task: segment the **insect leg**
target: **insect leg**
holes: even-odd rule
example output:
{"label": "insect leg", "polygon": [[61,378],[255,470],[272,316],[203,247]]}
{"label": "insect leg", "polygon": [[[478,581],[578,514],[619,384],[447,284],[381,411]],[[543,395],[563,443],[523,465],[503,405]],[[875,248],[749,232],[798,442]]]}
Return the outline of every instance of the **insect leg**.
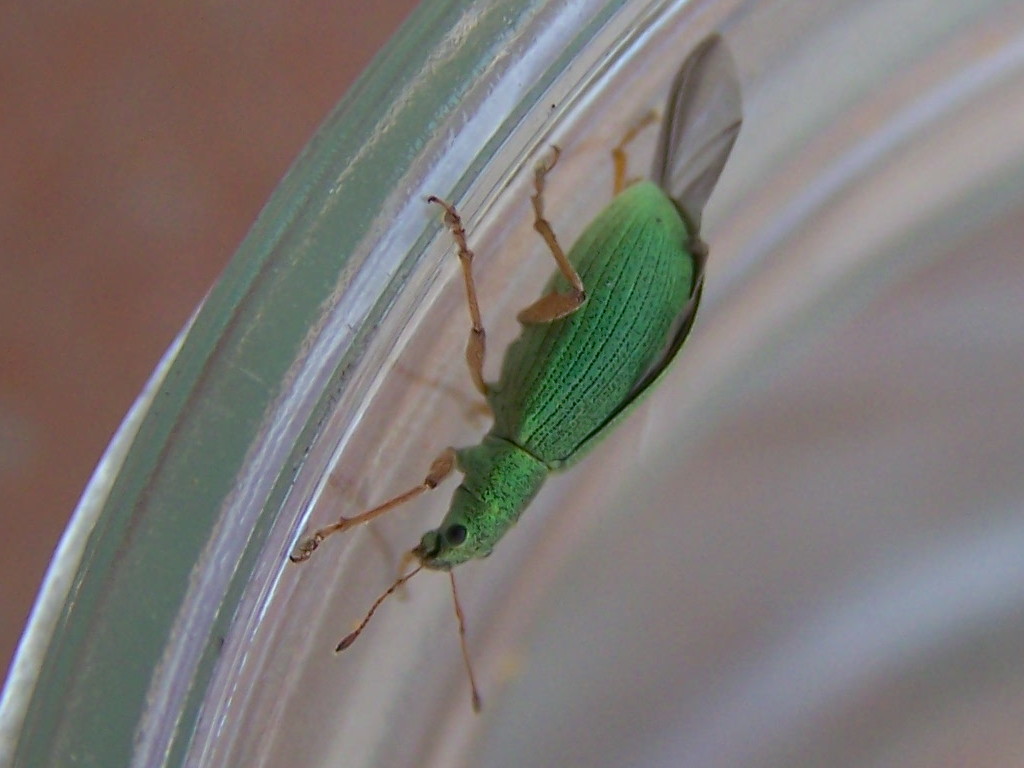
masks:
{"label": "insect leg", "polygon": [[541,235],[551,252],[561,273],[570,284],[570,290],[568,294],[553,292],[543,297],[520,312],[517,318],[524,324],[549,322],[565,317],[578,309],[584,303],[586,296],[582,281],[560,246],[550,224],[544,217],[543,204],[544,181],[546,176],[555,166],[560,155],[560,149],[554,145],[551,160],[537,163],[535,171],[535,192],[531,198],[535,214],[534,228]]}
{"label": "insect leg", "polygon": [[307,560],[328,536],[365,523],[401,505],[427,491],[433,489],[451,473],[455,466],[456,456],[454,448],[447,448],[433,462],[429,472],[422,483],[368,511],[351,518],[341,517],[337,522],[319,529],[298,544],[290,557],[291,561],[297,563]]}
{"label": "insect leg", "polygon": [[635,124],[631,127],[612,151],[614,167],[614,186],[613,191],[616,196],[636,180],[627,180],[626,175],[628,168],[628,159],[626,148],[642,130],[658,120],[659,116],[657,110],[652,110],[647,113]]}
{"label": "insect leg", "polygon": [[473,252],[469,249],[466,238],[466,233],[461,220],[454,206],[434,196],[429,196],[427,203],[436,203],[445,210],[444,220],[455,240],[463,273],[471,322],[471,329],[466,348],[466,359],[470,374],[476,388],[486,396],[489,389],[484,381],[482,372],[485,353],[486,336],[480,313],[472,271]]}

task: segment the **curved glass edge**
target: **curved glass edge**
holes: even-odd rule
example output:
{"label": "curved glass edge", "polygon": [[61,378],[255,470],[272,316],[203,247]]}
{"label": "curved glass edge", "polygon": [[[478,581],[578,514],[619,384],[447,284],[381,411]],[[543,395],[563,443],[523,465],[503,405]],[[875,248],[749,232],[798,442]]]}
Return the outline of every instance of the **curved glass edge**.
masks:
{"label": "curved glass edge", "polygon": [[108,499],[111,488],[122,466],[144,418],[178,353],[191,324],[191,319],[168,349],[116,432],[100,460],[58,544],[27,623],[27,628],[18,645],[0,700],[0,765],[11,765],[29,704],[52,637],[73,584],[75,573],[82,559],[87,542]]}
{"label": "curved glass edge", "polygon": [[[309,436],[332,399],[321,381],[302,381],[304,397],[294,397],[295,373],[310,353],[327,308],[344,301],[354,332],[333,342],[329,351],[340,381],[361,350],[361,332],[386,311],[414,253],[399,251],[387,268],[367,263],[366,239],[378,236],[396,202],[388,197],[436,136],[436,129],[455,111],[481,68],[501,59],[505,40],[518,22],[546,4],[435,0],[419,7],[321,128],[275,192],[196,317],[137,419],[130,447],[118,446],[124,457],[101,505],[91,501],[94,517],[77,566],[50,637],[46,624],[32,625],[32,647],[48,646],[30,695],[24,678],[19,685],[25,712],[10,765],[126,765],[137,759],[154,766],[180,759],[198,707],[197,694],[217,655],[218,634],[229,620],[247,568],[302,457],[301,436]],[[146,732],[139,715],[158,698],[189,702],[165,733]],[[198,578],[222,598],[182,611]],[[220,530],[227,505],[248,511],[229,520],[230,531]],[[208,542],[216,531],[234,547],[211,549]],[[46,595],[48,618],[56,609],[56,592]],[[278,408],[284,389],[289,388],[289,409]],[[52,573],[67,572],[70,563],[60,561]]]}

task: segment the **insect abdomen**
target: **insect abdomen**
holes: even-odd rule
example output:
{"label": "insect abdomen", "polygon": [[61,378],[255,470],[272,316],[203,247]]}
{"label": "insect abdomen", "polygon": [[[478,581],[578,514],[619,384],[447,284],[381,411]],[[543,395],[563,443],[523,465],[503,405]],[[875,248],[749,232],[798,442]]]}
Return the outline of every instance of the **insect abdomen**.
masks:
{"label": "insect abdomen", "polygon": [[[615,413],[663,350],[673,324],[691,296],[695,263],[687,248],[689,237],[684,221],[669,198],[652,182],[639,182],[620,194],[589,226],[568,254],[581,276],[587,295],[587,302],[569,317],[550,323],[524,326],[521,334],[507,351],[500,380],[493,388],[490,401],[496,415],[493,432],[521,446],[540,459],[554,466],[574,453],[577,447]],[[552,283],[564,292],[568,284],[558,275]]]}

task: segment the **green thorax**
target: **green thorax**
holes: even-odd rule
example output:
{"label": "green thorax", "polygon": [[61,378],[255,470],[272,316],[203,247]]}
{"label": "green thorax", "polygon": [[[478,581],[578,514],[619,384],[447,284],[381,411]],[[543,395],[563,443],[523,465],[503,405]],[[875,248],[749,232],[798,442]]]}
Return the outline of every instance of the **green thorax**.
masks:
{"label": "green thorax", "polygon": [[504,439],[487,435],[479,445],[459,450],[457,454],[459,468],[464,474],[463,483],[455,490],[449,511],[439,528],[424,535],[420,544],[413,552],[425,567],[437,570],[447,570],[470,559],[488,556],[497,542],[518,519],[539,489],[551,470],[532,455]]}
{"label": "green thorax", "polygon": [[[520,446],[554,469],[622,408],[643,376],[662,355],[674,325],[693,292],[695,268],[688,229],[675,205],[656,184],[644,181],[635,184],[619,195],[588,227],[567,255],[582,277],[588,300],[575,313],[552,323],[524,326],[520,336],[507,350],[500,380],[493,386],[489,399],[496,418],[492,433]],[[558,274],[550,283],[563,292],[569,287]]]}

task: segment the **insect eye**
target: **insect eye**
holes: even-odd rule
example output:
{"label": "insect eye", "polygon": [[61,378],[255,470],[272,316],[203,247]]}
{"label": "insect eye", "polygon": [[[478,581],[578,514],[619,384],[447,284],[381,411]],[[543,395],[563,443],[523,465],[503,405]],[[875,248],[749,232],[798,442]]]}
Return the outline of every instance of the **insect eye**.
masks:
{"label": "insect eye", "polygon": [[462,524],[453,524],[446,529],[445,534],[445,538],[449,544],[456,546],[460,545],[466,540],[467,534],[467,529]]}

